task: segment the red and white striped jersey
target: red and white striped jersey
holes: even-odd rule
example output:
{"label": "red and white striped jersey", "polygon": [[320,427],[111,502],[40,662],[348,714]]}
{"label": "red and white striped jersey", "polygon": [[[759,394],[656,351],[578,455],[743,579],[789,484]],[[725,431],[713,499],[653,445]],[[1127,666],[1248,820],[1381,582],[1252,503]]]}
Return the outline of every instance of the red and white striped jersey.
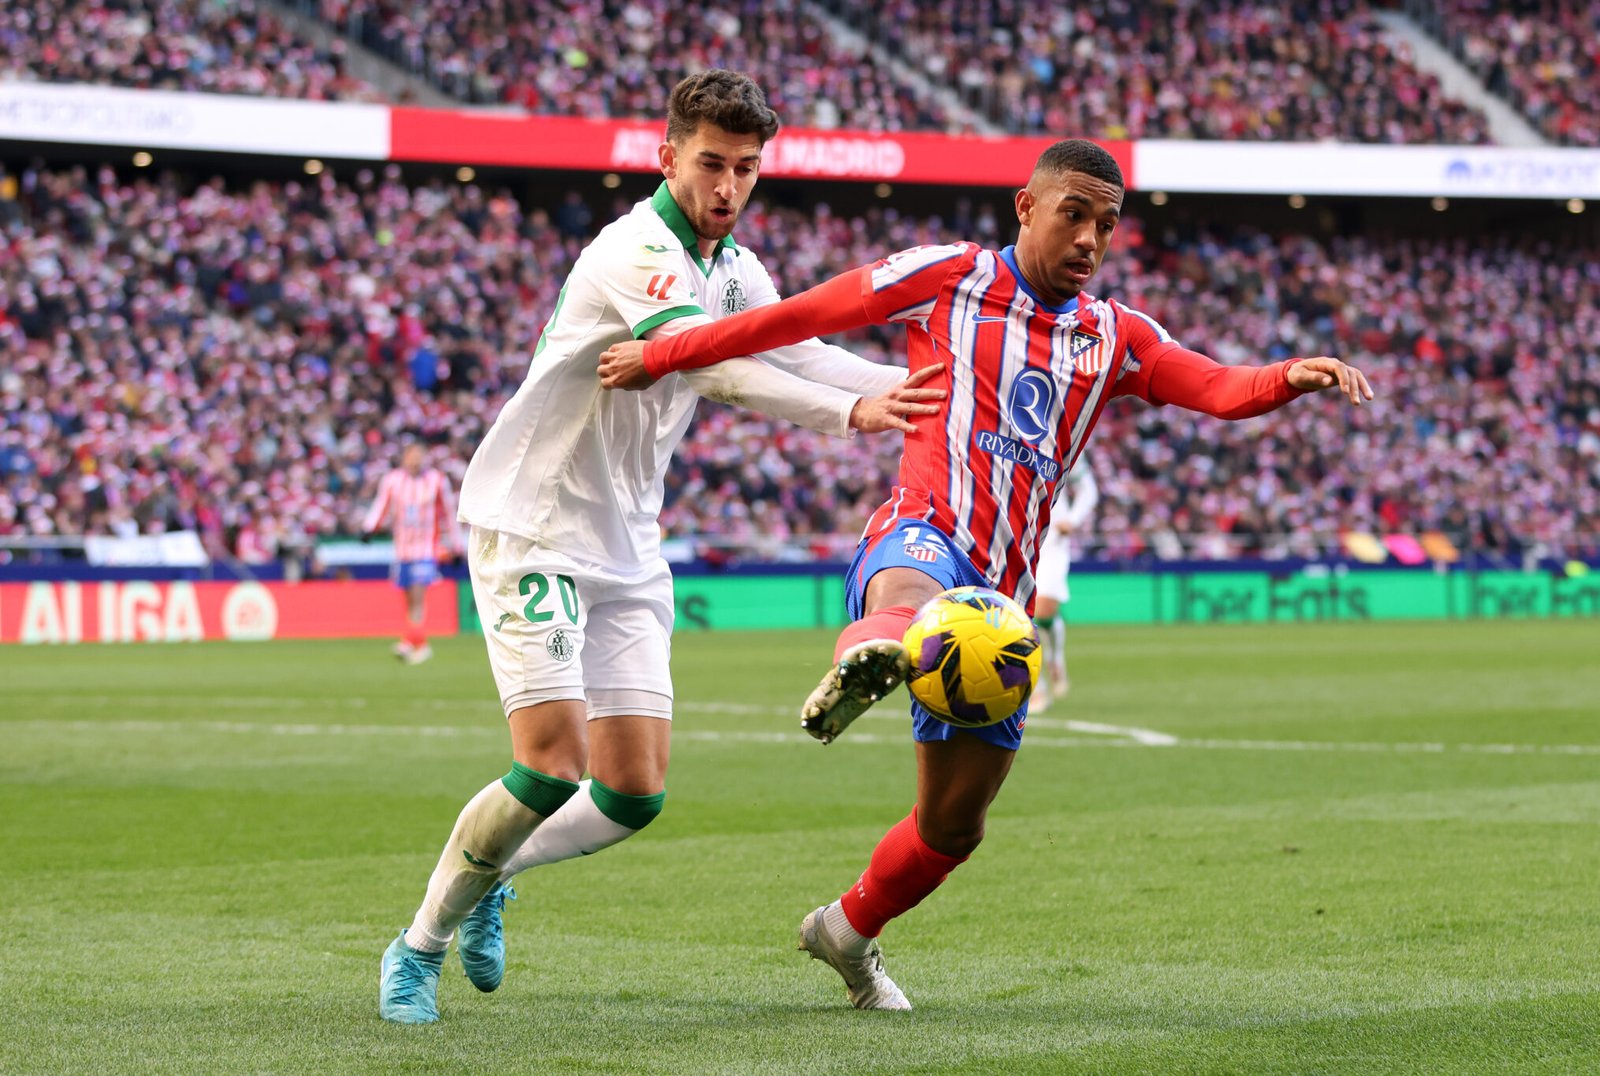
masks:
{"label": "red and white striped jersey", "polygon": [[1031,292],[1013,261],[1011,249],[990,252],[970,243],[912,248],[873,265],[867,307],[875,319],[908,325],[910,370],[941,362],[949,367],[949,394],[942,437],[908,437],[896,489],[867,525],[868,537],[904,518],[923,518],[949,534],[991,585],[1027,604],[1035,590],[1032,572],[1057,484],[1081,453],[1104,406],[1116,395],[1149,396],[1142,373],[1142,356],[1173,341],[1153,319],[1119,304],[1084,295],[1053,309]]}
{"label": "red and white striped jersey", "polygon": [[440,554],[455,549],[452,529],[455,513],[449,480],[437,469],[428,468],[413,476],[403,468],[396,468],[384,476],[380,483],[378,494],[363,523],[363,530],[372,532],[382,528],[387,521],[393,536],[397,562],[434,561]]}
{"label": "red and white striped jersey", "polygon": [[1009,248],[996,252],[963,243],[913,248],[835,278],[797,297],[646,345],[641,361],[650,375],[692,368],[808,336],[897,321],[908,326],[908,366],[914,372],[939,363],[948,371],[924,384],[948,390],[938,414],[912,418],[916,433],[907,434],[896,487],[866,527],[869,538],[904,518],[925,521],[951,538],[991,586],[1030,606],[1034,590],[1033,568],[1058,480],[1076,461],[1107,402],[1129,394],[1156,405],[1171,403],[1231,420],[1267,413],[1299,394],[1286,379],[1292,360],[1256,367],[1228,367],[1179,346],[1151,317],[1115,302],[1081,294],[1057,308],[1045,303],[1026,283]]}

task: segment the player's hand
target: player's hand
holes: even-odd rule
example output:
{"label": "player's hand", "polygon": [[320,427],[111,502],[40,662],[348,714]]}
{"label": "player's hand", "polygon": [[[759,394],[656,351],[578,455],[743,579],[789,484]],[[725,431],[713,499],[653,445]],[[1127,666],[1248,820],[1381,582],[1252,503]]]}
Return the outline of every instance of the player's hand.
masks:
{"label": "player's hand", "polygon": [[602,353],[597,371],[604,388],[635,390],[648,388],[655,380],[645,369],[643,361],[644,341],[633,340],[613,345]]}
{"label": "player's hand", "polygon": [[1337,385],[1341,393],[1347,397],[1353,405],[1360,406],[1364,400],[1374,400],[1374,393],[1366,377],[1359,370],[1332,357],[1322,356],[1298,360],[1290,365],[1287,372],[1287,379],[1291,387],[1303,391],[1319,391]]}
{"label": "player's hand", "polygon": [[948,394],[945,390],[919,387],[925,382],[944,371],[941,364],[934,364],[913,373],[898,385],[879,396],[863,398],[857,401],[850,415],[850,428],[866,433],[873,433],[897,430],[908,433],[915,433],[915,427],[904,416],[939,414],[940,408],[929,401],[945,399]]}

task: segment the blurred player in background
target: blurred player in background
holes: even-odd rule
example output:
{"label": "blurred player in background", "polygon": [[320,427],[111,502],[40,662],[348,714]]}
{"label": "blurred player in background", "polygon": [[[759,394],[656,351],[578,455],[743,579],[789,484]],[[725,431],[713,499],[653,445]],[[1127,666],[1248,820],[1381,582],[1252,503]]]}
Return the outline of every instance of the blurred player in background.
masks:
{"label": "blurred player in background", "polygon": [[378,493],[362,525],[363,541],[387,526],[393,535],[395,559],[391,576],[404,595],[406,604],[406,630],[394,649],[395,655],[411,665],[424,662],[433,655],[424,630],[425,597],[428,587],[439,578],[438,560],[455,554],[455,510],[449,479],[435,468],[425,466],[425,453],[422,444],[414,442],[405,445],[400,466],[390,471],[380,482]]}
{"label": "blurred player in background", "polygon": [[1044,653],[1043,672],[1029,700],[1029,712],[1043,712],[1054,699],[1064,698],[1070,689],[1065,658],[1065,619],[1061,610],[1070,598],[1068,582],[1071,553],[1071,534],[1081,533],[1092,518],[1099,499],[1099,491],[1087,455],[1083,453],[1073,465],[1057,488],[1047,529],[1040,543],[1035,574],[1037,585],[1034,615]]}
{"label": "blurred player in background", "polygon": [[[894,322],[907,324],[912,375],[949,363],[932,383],[949,385],[948,401],[907,436],[897,488],[869,522],[847,579],[847,604],[854,621],[837,640],[836,662],[802,707],[802,727],[826,743],[903,679],[910,669],[902,638],[917,609],[946,588],[967,585],[989,586],[1032,606],[1036,550],[1059,477],[1077,460],[1103,407],[1115,396],[1130,395],[1233,419],[1263,414],[1304,393],[1337,386],[1354,406],[1372,397],[1364,376],[1332,357],[1296,359],[1260,367],[1227,367],[1178,345],[1153,318],[1114,301],[1096,300],[1082,290],[1100,266],[1120,217],[1125,184],[1116,160],[1095,143],[1069,139],[1047,149],[1014,201],[1021,229],[1015,246],[993,252],[968,243],[913,248],[844,274],[785,302],[664,340],[611,347],[597,368],[607,388],[639,388],[657,377],[817,335]],[[885,972],[876,937],[888,922],[918,904],[976,849],[983,837],[986,814],[1020,745],[1027,707],[990,728],[958,729],[912,705],[918,776],[915,806],[879,843],[863,876],[838,899],[804,917],[800,947],[838,970],[858,1008],[909,1009],[911,1004]]]}
{"label": "blurred player in background", "polygon": [[669,655],[674,603],[670,569],[660,553],[659,515],[667,466],[701,396],[742,404],[835,435],[912,429],[903,416],[933,413],[942,391],[919,389],[903,373],[804,337],[762,357],[662,379],[644,393],[604,393],[594,373],[601,352],[620,341],[664,336],[779,299],[766,268],[730,236],[757,177],[763,147],[779,124],[756,83],[732,71],[710,70],[681,81],[672,94],[660,161],[665,181],[653,196],[601,231],[578,258],[535,350],[527,379],[487,433],[463,479],[460,516],[471,528],[467,552],[474,594],[511,739],[512,771],[483,788],[460,813],[413,922],[383,954],[379,1012],[392,1022],[421,1023],[437,1020],[437,985],[443,956],[459,926],[462,967],[480,991],[498,987],[505,967],[501,915],[509,878],[522,869],[598,852],[640,831],[663,809],[672,705]]}

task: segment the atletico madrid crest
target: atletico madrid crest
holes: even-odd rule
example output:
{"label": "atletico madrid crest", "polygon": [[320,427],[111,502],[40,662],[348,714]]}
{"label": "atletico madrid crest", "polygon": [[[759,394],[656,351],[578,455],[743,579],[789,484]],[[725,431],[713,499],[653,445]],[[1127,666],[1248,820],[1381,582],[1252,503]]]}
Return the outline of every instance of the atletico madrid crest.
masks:
{"label": "atletico madrid crest", "polygon": [[1071,335],[1069,347],[1072,360],[1078,370],[1088,376],[1098,375],[1104,364],[1103,350],[1100,346],[1103,341],[1097,336],[1076,328]]}

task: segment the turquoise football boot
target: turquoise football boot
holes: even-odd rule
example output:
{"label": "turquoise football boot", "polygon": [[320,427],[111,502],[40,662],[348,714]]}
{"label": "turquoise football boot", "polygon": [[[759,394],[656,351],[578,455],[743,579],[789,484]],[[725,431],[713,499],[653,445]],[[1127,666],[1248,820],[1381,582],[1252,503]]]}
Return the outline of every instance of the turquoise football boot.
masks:
{"label": "turquoise football boot", "polygon": [[437,991],[444,953],[426,953],[417,951],[406,945],[404,930],[383,954],[380,975],[380,1016],[392,1022],[410,1024],[432,1023],[438,1020]]}
{"label": "turquoise football boot", "polygon": [[506,883],[498,883],[480,901],[458,930],[459,953],[464,972],[473,985],[482,992],[492,992],[502,983],[505,959],[502,917],[505,900],[517,898],[514,889]]}

